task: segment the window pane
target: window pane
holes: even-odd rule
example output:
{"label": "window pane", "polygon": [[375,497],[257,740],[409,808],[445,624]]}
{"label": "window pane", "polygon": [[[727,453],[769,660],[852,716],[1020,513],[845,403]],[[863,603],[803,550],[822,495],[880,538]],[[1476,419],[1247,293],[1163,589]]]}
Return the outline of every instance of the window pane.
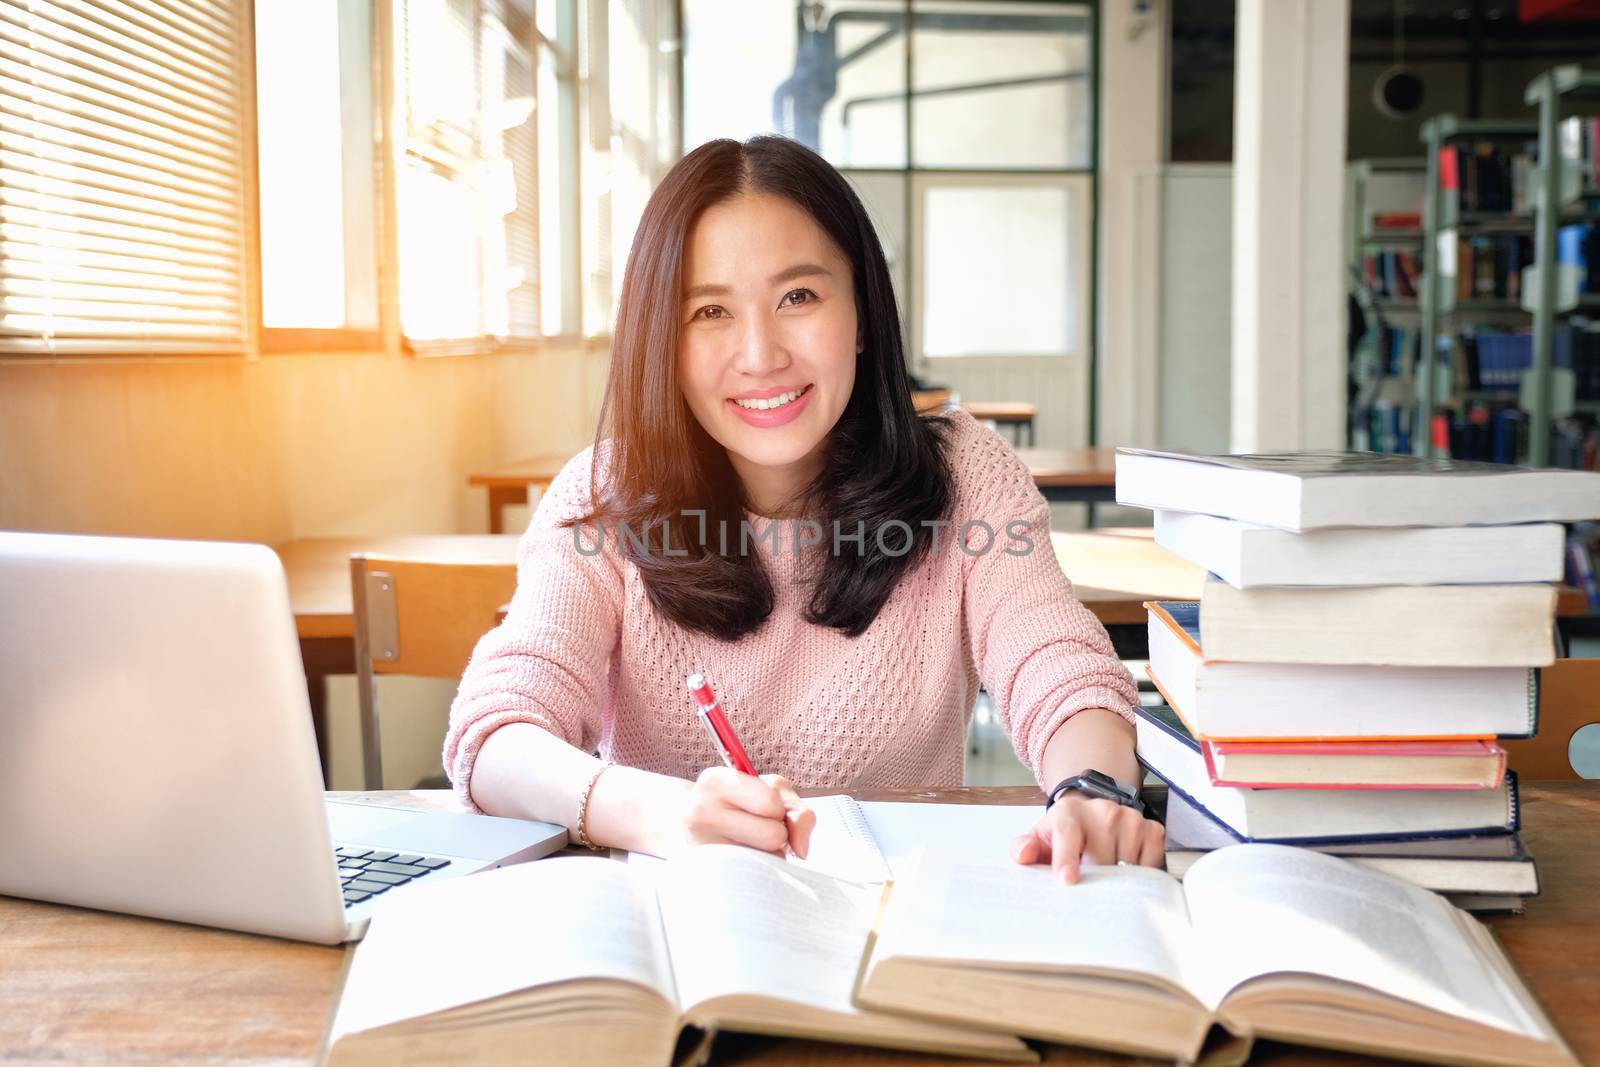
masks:
{"label": "window pane", "polygon": [[1085,4],[999,3],[983,0],[919,0],[914,4],[913,59],[913,150],[918,168],[1087,168],[1090,164],[1090,135],[1092,127],[1091,14]]}
{"label": "window pane", "polygon": [[1081,201],[1072,187],[1053,179],[1050,184],[972,184],[927,186],[922,191],[922,242],[917,254],[922,265],[922,348],[926,356],[1057,355],[1077,350],[1086,279],[1080,252]]}
{"label": "window pane", "polygon": [[906,239],[908,194],[907,188],[908,180],[906,173],[895,173],[842,171],[867,210],[884,253],[893,284],[904,337],[908,323]]}
{"label": "window pane", "polygon": [[577,128],[573,91],[570,79],[563,71],[560,58],[548,46],[539,46],[536,120],[538,161],[540,314],[543,332],[552,336],[577,331],[577,253],[576,246],[577,202],[576,179]]}
{"label": "window pane", "polygon": [[532,55],[524,43],[532,40],[530,0],[506,0],[485,5],[482,32],[485,115],[489,128],[486,200],[488,215],[484,252],[486,333],[499,337],[532,338],[539,334],[537,291],[537,194],[535,172],[534,67]]}
{"label": "window pane", "polygon": [[688,150],[718,136],[742,139],[764,132],[779,132],[804,143],[838,166],[901,167],[905,164],[905,47],[901,0],[857,0],[800,5],[752,4],[745,0],[685,0],[684,133]]}
{"label": "window pane", "polygon": [[263,324],[267,327],[375,329],[377,322],[376,255],[370,88],[370,7],[365,3],[330,5],[317,0],[276,0],[259,5],[256,14],[257,121]]}

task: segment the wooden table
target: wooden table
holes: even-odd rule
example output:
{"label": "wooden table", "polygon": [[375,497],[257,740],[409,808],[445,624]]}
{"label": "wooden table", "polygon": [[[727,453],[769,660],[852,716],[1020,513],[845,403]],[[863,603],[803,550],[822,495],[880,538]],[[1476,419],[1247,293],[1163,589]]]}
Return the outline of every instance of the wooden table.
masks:
{"label": "wooden table", "polygon": [[[284,1067],[316,1064],[336,1000],[347,951],[6,898],[0,902],[0,1063],[91,1062],[102,1065],[201,1064],[223,1067]],[[1600,881],[1600,782],[1527,782],[1523,783],[1525,842],[1539,861],[1543,890],[1522,916],[1491,917],[1488,923],[1581,1060],[1600,1064],[1600,913],[1593,891]],[[955,1067],[980,1061],[726,1034],[718,1039],[712,1063],[794,1067]],[[1038,791],[1025,787],[861,792],[860,798],[1033,804]],[[1267,1043],[1259,1046],[1251,1064],[1349,1065],[1373,1061]],[[1105,1066],[1157,1062],[1051,1045],[1047,1063]],[[383,794],[386,798],[435,808],[453,803],[443,792]]]}
{"label": "wooden table", "polygon": [[529,488],[547,489],[558,473],[571,458],[573,454],[551,453],[518,460],[502,466],[468,474],[469,485],[486,487],[488,491],[488,517],[490,534],[503,534],[504,508],[510,504],[527,504]]}
{"label": "wooden table", "polygon": [[1075,594],[1105,626],[1144,626],[1146,622],[1145,600],[1198,600],[1205,580],[1205,570],[1156,544],[1149,528],[1130,528],[1125,530],[1081,532],[1052,531],[1051,542],[1063,570],[1073,582]]}
{"label": "wooden table", "polygon": [[1037,448],[1028,447],[1015,450],[1029,468],[1035,483],[1047,500],[1054,502],[1115,502],[1115,447]]}
{"label": "wooden table", "polygon": [[327,783],[326,680],[328,676],[355,674],[353,642],[354,624],[350,556],[359,552],[420,559],[474,562],[514,562],[517,535],[441,535],[300,539],[274,547],[285,568],[306,677],[314,727]]}
{"label": "wooden table", "polygon": [[1022,445],[1022,431],[1026,431],[1027,446],[1032,447],[1035,442],[1035,419],[1038,411],[1034,404],[1025,402],[966,402],[961,406],[975,418],[982,421],[991,421],[1012,431],[1014,445]]}

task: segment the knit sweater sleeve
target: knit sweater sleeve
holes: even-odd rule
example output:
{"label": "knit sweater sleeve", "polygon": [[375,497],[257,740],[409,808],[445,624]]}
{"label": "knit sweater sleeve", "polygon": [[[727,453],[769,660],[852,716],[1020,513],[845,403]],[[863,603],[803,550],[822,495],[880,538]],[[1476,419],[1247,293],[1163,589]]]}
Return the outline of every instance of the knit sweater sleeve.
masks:
{"label": "knit sweater sleeve", "polygon": [[[954,434],[952,462],[956,496],[952,517],[953,533],[965,542],[964,612],[975,666],[1017,754],[1040,780],[1045,747],[1056,729],[1070,717],[1085,708],[1106,708],[1132,722],[1136,691],[1130,674],[1115,655],[1103,625],[1074,595],[1050,542],[1050,511],[1020,456],[995,433],[975,424],[967,434]],[[980,519],[994,531],[993,544],[980,553],[987,536],[976,524],[961,534],[961,524]]]}
{"label": "knit sweater sleeve", "polygon": [[609,659],[619,640],[623,586],[620,561],[613,551],[595,552],[596,531],[587,525],[576,531],[556,524],[588,512],[591,450],[585,450],[565,466],[543,496],[517,550],[518,583],[505,620],[478,641],[453,701],[443,748],[443,763],[461,803],[470,811],[480,811],[471,796],[471,776],[478,752],[493,730],[516,721],[534,724],[587,753],[595,750],[600,740]]}

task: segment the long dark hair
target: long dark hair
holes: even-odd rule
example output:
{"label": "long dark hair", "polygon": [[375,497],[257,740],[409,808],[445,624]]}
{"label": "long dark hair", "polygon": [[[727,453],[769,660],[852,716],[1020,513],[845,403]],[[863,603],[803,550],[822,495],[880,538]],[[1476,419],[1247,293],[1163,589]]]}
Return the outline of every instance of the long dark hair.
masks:
{"label": "long dark hair", "polygon": [[[786,137],[758,136],[742,143],[726,139],[710,141],[684,156],[665,176],[643,211],[631,249],[621,291],[609,378],[596,435],[596,457],[607,445],[604,479],[597,460],[591,475],[592,513],[572,522],[658,532],[661,544],[643,549],[619,533],[616,547],[637,566],[655,609],[687,628],[730,641],[757,630],[774,609],[774,589],[758,554],[740,552],[738,534],[747,500],[726,452],[696,421],[676,383],[683,250],[693,225],[706,208],[749,191],[781,196],[803,208],[850,261],[863,352],[858,353],[853,393],[825,443],[823,469],[803,493],[807,514],[823,524],[823,550],[806,573],[813,583],[806,618],[854,637],[868,629],[902,575],[921,561],[935,532],[923,523],[944,519],[952,493],[942,443],[946,422],[915,413],[890,275],[870,218],[846,180],[820,156]],[[705,530],[733,530],[726,554],[715,536],[697,537],[698,520],[683,517],[690,509],[705,511]],[[865,539],[831,550],[834,525],[847,537],[864,528]],[[878,530],[895,519],[908,525],[913,540],[903,553],[906,534],[894,525],[879,543]]]}

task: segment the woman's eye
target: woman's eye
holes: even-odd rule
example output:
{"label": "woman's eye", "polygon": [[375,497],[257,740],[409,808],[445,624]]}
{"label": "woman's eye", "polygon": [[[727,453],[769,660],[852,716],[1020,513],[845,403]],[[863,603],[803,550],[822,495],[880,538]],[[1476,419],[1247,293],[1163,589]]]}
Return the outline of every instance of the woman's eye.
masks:
{"label": "woman's eye", "polygon": [[[798,289],[790,292],[786,295],[783,302],[789,306],[794,306],[817,299],[815,293],[808,289]],[[802,295],[808,298],[808,300],[799,301],[792,304],[789,303],[790,298],[798,295]]]}
{"label": "woman's eye", "polygon": [[723,317],[726,313],[723,309],[715,305],[709,305],[701,308],[697,310],[692,318],[700,318],[713,319]]}

